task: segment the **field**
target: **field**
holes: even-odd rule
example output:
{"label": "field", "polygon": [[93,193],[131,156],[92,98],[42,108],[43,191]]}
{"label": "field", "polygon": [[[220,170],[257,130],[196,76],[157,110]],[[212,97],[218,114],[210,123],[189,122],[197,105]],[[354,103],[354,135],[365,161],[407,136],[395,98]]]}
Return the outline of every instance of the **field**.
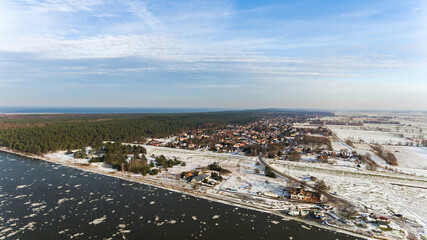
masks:
{"label": "field", "polygon": [[401,146],[384,146],[385,149],[389,151],[394,153],[398,160],[399,164],[400,167],[409,168],[420,169],[427,170],[427,147],[421,147]]}
{"label": "field", "polygon": [[[194,151],[159,147],[146,146],[148,155],[154,154],[155,156],[163,155],[169,158],[177,157],[180,160],[186,163],[186,167],[179,166],[175,166],[169,169],[167,173],[177,175],[184,171],[188,171],[204,167],[215,162],[219,164],[221,167],[231,171],[232,173],[224,176],[225,181],[217,188],[223,190],[228,188],[231,189],[237,193],[257,195],[258,193],[267,191],[281,195],[283,194],[283,188],[287,186],[287,182],[280,178],[273,179],[263,175],[263,167],[257,165],[256,157],[250,157],[228,154],[223,154],[206,151]],[[261,173],[255,173],[255,169],[259,169]]]}
{"label": "field", "polygon": [[[405,237],[401,235],[400,228],[410,232],[417,232],[425,234],[425,229],[427,229],[427,210],[425,207],[427,204],[427,189],[402,186],[403,185],[422,187],[427,188],[427,179],[418,177],[408,177],[382,172],[372,172],[365,170],[358,170],[341,166],[334,166],[324,163],[296,163],[285,161],[269,160],[270,164],[275,168],[300,179],[306,179],[306,176],[313,176],[324,181],[330,188],[330,192],[334,193],[338,196],[347,200],[358,207],[359,211],[367,213],[375,212],[396,220],[392,226],[397,231],[393,231],[386,233],[391,237],[398,239]],[[401,214],[410,221],[403,222],[399,219],[392,217],[396,214]]]}
{"label": "field", "polygon": [[404,138],[399,137],[394,134],[390,132],[386,132],[371,130],[363,130],[363,127],[355,126],[330,125],[329,125],[328,126],[340,139],[345,140],[349,139],[355,142],[363,141],[363,142],[372,144],[376,143],[381,144],[409,144],[413,143],[413,142]]}
{"label": "field", "polygon": [[[427,148],[420,143],[426,138],[427,126],[427,113],[406,113],[342,112],[330,117],[323,117],[322,120],[332,123],[340,123],[340,125],[327,125],[337,138],[332,139],[332,147],[336,153],[344,149],[362,155],[368,154],[377,165],[376,171],[368,171],[365,164],[361,164],[361,168],[356,168],[355,164],[346,170],[340,159],[333,164],[316,164],[281,162],[271,163],[277,168],[287,172],[293,176],[301,178],[309,174],[325,181],[330,187],[330,191],[351,202],[367,212],[377,212],[394,220],[393,228],[426,235],[427,223],[427,161]],[[371,148],[372,144],[380,144],[384,151],[392,153],[396,157],[398,165],[392,166],[379,156]],[[388,233],[391,238],[403,238],[396,230],[395,235]],[[393,218],[396,214],[400,214],[408,220]],[[352,147],[345,143],[346,139],[353,141]],[[350,158],[348,162],[353,162],[355,158]]]}

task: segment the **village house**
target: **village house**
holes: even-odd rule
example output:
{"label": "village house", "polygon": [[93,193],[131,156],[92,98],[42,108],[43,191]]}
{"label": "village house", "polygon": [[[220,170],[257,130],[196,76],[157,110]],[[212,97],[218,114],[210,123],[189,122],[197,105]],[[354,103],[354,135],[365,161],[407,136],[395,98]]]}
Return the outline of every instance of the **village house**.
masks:
{"label": "village house", "polygon": [[322,155],[318,156],[318,160],[326,162],[328,160],[328,156],[325,154],[320,154]]}
{"label": "village house", "polygon": [[191,183],[199,183],[206,179],[209,179],[209,175],[208,175],[204,173],[198,176],[193,177],[191,181]]}
{"label": "village house", "polygon": [[315,192],[305,190],[302,188],[298,188],[296,189],[290,189],[289,191],[290,199],[293,200],[309,202],[321,202],[322,200],[322,199],[321,195]]}

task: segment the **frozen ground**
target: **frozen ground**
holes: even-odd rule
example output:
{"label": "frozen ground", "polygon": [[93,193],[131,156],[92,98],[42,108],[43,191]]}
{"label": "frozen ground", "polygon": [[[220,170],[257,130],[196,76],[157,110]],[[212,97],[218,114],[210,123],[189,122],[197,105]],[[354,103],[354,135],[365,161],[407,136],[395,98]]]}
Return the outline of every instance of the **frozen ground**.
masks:
{"label": "frozen ground", "polygon": [[390,144],[396,144],[400,143],[402,144],[411,143],[411,141],[404,138],[399,137],[389,132],[375,131],[370,131],[362,130],[362,128],[357,126],[352,126],[332,125],[328,125],[328,128],[332,130],[341,140],[349,139],[353,141],[358,142],[361,140],[367,143]]}
{"label": "frozen ground", "polygon": [[[216,162],[223,168],[230,170],[232,174],[223,176],[225,180],[219,187],[219,189],[224,189],[229,188],[234,190],[238,193],[252,194],[255,195],[259,192],[272,192],[282,196],[283,192],[283,188],[287,185],[284,179],[278,178],[274,179],[263,176],[263,167],[256,164],[256,157],[250,157],[228,154],[223,154],[206,151],[195,151],[160,147],[150,146],[144,146],[147,150],[147,155],[150,156],[153,154],[156,156],[163,155],[168,158],[173,158],[175,157],[186,163],[186,166],[182,166],[178,165],[168,169],[168,173],[171,174],[177,175],[184,171],[189,171],[198,168],[207,167],[207,165]],[[255,169],[259,169],[260,173],[255,173]]]}
{"label": "frozen ground", "polygon": [[337,152],[338,151],[342,151],[340,150],[346,149],[350,152],[352,152],[353,149],[349,146],[340,141],[333,141],[331,142],[333,150]]}
{"label": "frozen ground", "polygon": [[[359,154],[364,155],[368,153],[375,162],[382,168],[390,168],[403,173],[409,174],[413,174],[427,177],[427,147],[403,146],[398,146],[397,144],[402,144],[411,143],[411,141],[397,136],[393,132],[411,132],[423,127],[422,122],[418,122],[418,125],[402,126],[395,130],[396,126],[389,124],[370,124],[363,127],[357,126],[352,126],[332,125],[328,126],[338,137],[341,141],[333,141],[332,146],[335,151],[338,151],[342,149],[347,149],[351,151],[355,150]],[[392,166],[374,153],[369,145],[369,144],[376,143],[382,144],[383,148],[393,153],[397,158],[399,166]],[[368,131],[363,129],[369,128],[374,129],[374,127],[391,130],[389,132],[377,131],[372,130]],[[355,148],[352,148],[343,142],[347,139],[354,141]],[[364,143],[358,143],[361,139]]]}
{"label": "frozen ground", "polygon": [[73,156],[73,154],[65,154],[65,151],[58,151],[60,152],[50,153],[45,155],[46,157],[54,159],[60,162],[69,163],[75,163],[84,164],[88,164],[89,159],[75,159]]}
{"label": "frozen ground", "polygon": [[421,138],[422,136],[427,137],[427,129],[425,125],[419,122],[407,121],[399,119],[395,119],[400,122],[402,123],[400,124],[381,124],[365,123],[363,127],[369,129],[373,130],[380,129],[383,131],[389,132],[393,134],[401,134],[406,138]]}
{"label": "frozen ground", "polygon": [[373,152],[371,147],[367,144],[364,144],[354,143],[355,148],[354,149],[358,154],[363,155],[369,154],[372,160],[380,166],[384,167],[386,166],[390,166],[388,163]]}
{"label": "frozen ground", "polygon": [[[403,223],[399,223],[398,229],[402,229],[419,232],[426,234],[427,222],[427,189],[395,185],[394,184],[422,187],[427,188],[427,179],[420,177],[412,177],[403,175],[380,172],[371,172],[364,170],[358,170],[325,164],[315,163],[306,163],[302,162],[296,163],[284,161],[268,160],[274,168],[298,178],[303,179],[305,175],[310,175],[322,180],[329,186],[332,193],[336,192],[337,195],[344,198],[353,203],[365,212],[377,212],[387,217],[392,218],[394,214],[401,214],[410,221]],[[388,234],[394,238],[402,238],[398,231],[393,231]]]}
{"label": "frozen ground", "polygon": [[423,147],[401,146],[389,146],[385,145],[384,148],[394,154],[398,160],[399,166],[401,167],[418,169],[427,170],[427,147]]}

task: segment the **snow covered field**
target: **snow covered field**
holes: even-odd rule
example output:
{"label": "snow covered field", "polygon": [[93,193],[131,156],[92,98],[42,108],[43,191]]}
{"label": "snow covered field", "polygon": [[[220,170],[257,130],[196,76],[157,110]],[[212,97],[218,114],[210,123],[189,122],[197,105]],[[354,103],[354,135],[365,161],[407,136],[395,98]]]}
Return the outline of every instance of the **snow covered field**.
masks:
{"label": "snow covered field", "polygon": [[[338,194],[337,195],[353,203],[365,212],[377,212],[387,217],[392,218],[394,214],[401,214],[410,221],[416,222],[418,224],[402,224],[396,228],[400,228],[420,232],[427,235],[427,207],[427,189],[393,185],[397,184],[422,187],[427,188],[427,179],[420,177],[407,177],[403,175],[380,172],[372,172],[364,170],[358,170],[336,166],[332,166],[328,164],[312,163],[280,161],[270,159],[269,162],[274,168],[301,179],[308,175],[314,176],[318,179],[324,180],[327,185],[330,186],[330,192]],[[398,239],[404,237],[397,231],[393,231],[388,234]]]}
{"label": "snow covered field", "polygon": [[[406,138],[419,138],[422,136],[427,137],[427,128],[422,124],[418,122],[406,122],[406,120],[404,124],[391,124],[365,123],[363,127],[372,130],[376,130],[381,129],[382,131],[389,132],[395,135],[400,134],[401,134]],[[398,121],[402,122],[401,120]]]}
{"label": "snow covered field", "polygon": [[[420,120],[424,119],[416,118],[416,120],[403,118],[397,118],[396,121],[404,121],[406,125],[390,124],[366,124],[362,126],[330,125],[328,126],[338,137],[341,141],[333,141],[332,146],[335,151],[338,151],[342,149],[347,149],[351,151],[355,150],[359,154],[364,155],[368,153],[375,162],[382,168],[387,167],[408,174],[414,174],[427,177],[427,147],[403,146],[397,146],[397,144],[413,144],[413,142],[407,139],[397,136],[400,134],[413,137],[417,135],[424,135],[423,129],[426,124]],[[381,144],[385,150],[392,152],[397,158],[399,166],[391,166],[385,161],[374,153],[368,144],[373,144],[376,143]],[[349,146],[342,141],[348,139],[354,141],[355,149]],[[373,129],[382,129],[383,131],[377,131]],[[364,143],[358,143],[362,141]]]}
{"label": "snow covered field", "polygon": [[427,170],[427,147],[423,147],[401,146],[389,146],[385,145],[384,148],[394,154],[398,160],[399,166],[407,168],[411,168],[418,169]]}
{"label": "snow covered field", "polygon": [[332,125],[328,125],[328,128],[332,130],[341,140],[349,139],[355,142],[359,142],[361,140],[367,143],[390,144],[396,144],[400,143],[402,144],[411,143],[411,141],[397,136],[389,132],[375,131],[370,131],[362,130],[362,128],[357,126],[352,126]]}
{"label": "snow covered field", "polygon": [[[229,188],[235,190],[235,192],[255,195],[259,192],[263,192],[267,191],[281,195],[283,194],[283,189],[286,185],[285,179],[278,178],[274,179],[264,176],[263,171],[263,167],[256,164],[256,157],[251,157],[219,153],[215,153],[208,151],[195,151],[180,149],[167,148],[163,147],[147,146],[143,145],[147,150],[147,154],[149,157],[152,153],[156,156],[163,155],[168,158],[173,158],[175,157],[186,163],[186,166],[176,166],[168,169],[168,173],[173,174],[179,174],[184,171],[189,171],[198,168],[207,167],[207,165],[216,162],[223,168],[230,170],[232,174],[223,176],[225,180],[223,184],[220,185],[220,189],[224,189]],[[259,169],[260,173],[255,173],[255,169]]]}
{"label": "snow covered field", "polygon": [[367,144],[364,144],[354,143],[355,148],[354,149],[358,154],[363,155],[369,154],[371,158],[374,162],[380,166],[385,166],[389,165],[387,162],[378,156],[373,152],[371,147]]}
{"label": "snow covered field", "polygon": [[89,159],[75,159],[73,156],[73,154],[65,154],[65,151],[58,151],[60,152],[51,153],[44,155],[48,158],[54,159],[57,161],[67,163],[73,163],[84,164],[88,164]]}
{"label": "snow covered field", "polygon": [[340,150],[346,149],[350,152],[354,151],[353,150],[351,147],[346,144],[342,143],[344,142],[338,141],[333,141],[331,142],[333,150],[337,152],[342,151]]}

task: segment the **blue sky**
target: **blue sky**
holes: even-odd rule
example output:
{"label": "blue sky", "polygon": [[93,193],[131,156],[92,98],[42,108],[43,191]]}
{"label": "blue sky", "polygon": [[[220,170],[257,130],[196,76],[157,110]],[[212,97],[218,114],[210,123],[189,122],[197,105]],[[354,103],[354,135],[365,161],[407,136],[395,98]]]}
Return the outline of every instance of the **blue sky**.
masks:
{"label": "blue sky", "polygon": [[283,108],[421,110],[427,110],[427,0],[345,1],[194,1],[46,0],[1,0],[0,8],[0,106],[91,106],[132,107]]}

